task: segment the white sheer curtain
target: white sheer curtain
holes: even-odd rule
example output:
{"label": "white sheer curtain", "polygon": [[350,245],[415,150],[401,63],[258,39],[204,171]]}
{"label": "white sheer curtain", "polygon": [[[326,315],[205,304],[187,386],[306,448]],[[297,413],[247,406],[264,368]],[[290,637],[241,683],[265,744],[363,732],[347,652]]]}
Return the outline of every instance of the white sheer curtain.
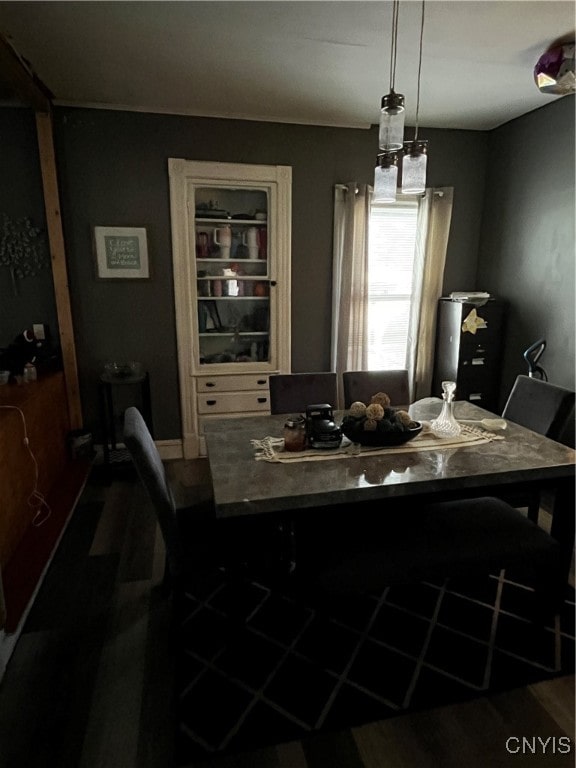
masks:
{"label": "white sheer curtain", "polygon": [[[337,372],[340,386],[342,372],[346,370],[367,370],[367,350],[366,337],[368,306],[367,284],[368,264],[368,242],[371,196],[372,188],[352,182],[345,185],[337,185],[335,189],[333,254],[332,348],[332,370]],[[452,208],[453,188],[427,189],[419,204],[412,305],[410,314],[406,365],[410,376],[411,399],[415,400],[430,395],[435,338],[437,302],[441,295]],[[339,393],[339,408],[344,404]]]}
{"label": "white sheer curtain", "polygon": [[359,185],[355,182],[335,186],[333,252],[332,332],[331,357],[332,370],[338,374],[338,407],[343,407],[342,374],[345,370],[364,370],[367,364],[367,351],[364,342],[366,337],[367,315],[368,232],[371,198],[371,188],[366,185]]}
{"label": "white sheer curtain", "polygon": [[413,297],[410,314],[407,351],[407,365],[411,389],[411,399],[414,401],[430,395],[431,389],[434,359],[437,308],[438,300],[442,294],[442,288],[453,201],[453,188],[440,188],[428,189],[420,202],[419,208],[413,284]]}

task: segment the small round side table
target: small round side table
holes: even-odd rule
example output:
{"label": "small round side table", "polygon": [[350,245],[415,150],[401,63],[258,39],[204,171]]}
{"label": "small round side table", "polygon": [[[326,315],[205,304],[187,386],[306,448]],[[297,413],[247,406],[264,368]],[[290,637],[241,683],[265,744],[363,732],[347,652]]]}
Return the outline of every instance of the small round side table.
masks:
{"label": "small round side table", "polygon": [[147,371],[139,375],[122,377],[111,376],[108,372],[101,374],[98,385],[99,393],[100,415],[103,443],[103,455],[105,464],[129,461],[130,457],[127,450],[118,448],[117,434],[122,432],[123,413],[126,407],[133,405],[139,408],[152,436],[153,432],[149,375]]}

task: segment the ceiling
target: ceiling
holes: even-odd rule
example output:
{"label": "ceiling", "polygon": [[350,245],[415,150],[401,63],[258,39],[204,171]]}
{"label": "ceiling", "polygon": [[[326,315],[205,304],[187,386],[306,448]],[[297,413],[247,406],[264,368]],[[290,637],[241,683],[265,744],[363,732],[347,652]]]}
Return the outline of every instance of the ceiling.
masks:
{"label": "ceiling", "polygon": [[[334,126],[366,127],[378,122],[380,99],[389,89],[392,5],[391,1],[265,0],[258,2],[183,1],[0,2],[0,32],[54,95],[55,104]],[[425,7],[419,123],[426,127],[488,130],[562,97],[540,93],[533,80],[533,69],[540,57],[556,39],[574,37],[576,3],[532,0],[428,0]],[[417,0],[402,0],[399,11],[395,90],[406,95],[407,124],[415,121],[421,5]]]}

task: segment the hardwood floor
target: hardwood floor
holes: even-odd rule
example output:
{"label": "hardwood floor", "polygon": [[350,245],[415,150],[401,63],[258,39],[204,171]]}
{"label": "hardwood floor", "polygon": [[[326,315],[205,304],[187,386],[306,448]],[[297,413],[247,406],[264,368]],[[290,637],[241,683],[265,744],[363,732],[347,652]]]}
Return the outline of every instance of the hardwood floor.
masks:
{"label": "hardwood floor", "polygon": [[[0,768],[169,768],[172,764],[172,734],[170,717],[172,657],[169,634],[170,603],[161,585],[164,565],[162,540],[151,508],[142,488],[119,475],[111,484],[88,485],[71,520],[0,684]],[[461,704],[394,718],[356,728],[238,755],[216,757],[195,763],[193,768],[398,768],[516,766],[574,766],[574,676],[569,676]],[[186,504],[194,494],[205,492],[206,464],[202,461],[169,463],[177,504]]]}

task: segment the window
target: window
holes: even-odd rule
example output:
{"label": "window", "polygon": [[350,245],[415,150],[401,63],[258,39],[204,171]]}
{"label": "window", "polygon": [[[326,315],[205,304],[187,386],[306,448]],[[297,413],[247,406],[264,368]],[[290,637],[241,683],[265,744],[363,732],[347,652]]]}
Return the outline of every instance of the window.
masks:
{"label": "window", "polygon": [[370,212],[368,254],[368,340],[367,361],[369,370],[402,369],[407,367],[407,351],[410,307],[414,290],[413,280],[418,211],[418,199],[404,199],[394,202],[373,204]]}

